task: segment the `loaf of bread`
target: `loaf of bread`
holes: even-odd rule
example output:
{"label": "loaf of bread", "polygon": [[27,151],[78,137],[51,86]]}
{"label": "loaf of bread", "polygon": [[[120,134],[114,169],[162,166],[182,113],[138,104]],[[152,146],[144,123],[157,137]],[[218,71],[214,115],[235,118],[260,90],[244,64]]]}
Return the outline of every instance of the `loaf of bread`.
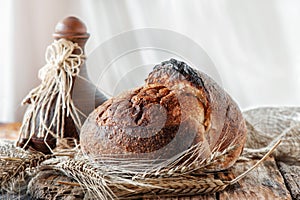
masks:
{"label": "loaf of bread", "polygon": [[127,91],[108,100],[92,112],[85,122],[81,130],[80,139],[82,150],[87,154],[93,157],[108,155],[131,157],[137,158],[162,159],[167,159],[177,155],[185,151],[197,143],[200,150],[197,158],[200,162],[204,159],[210,158],[214,154],[219,153],[223,153],[222,162],[215,166],[213,170],[221,170],[230,167],[237,159],[241,153],[246,139],[246,130],[245,123],[240,110],[237,105],[232,99],[218,84],[205,74],[197,70],[192,68],[183,62],[172,59],[156,66],[146,79],[144,86]]}

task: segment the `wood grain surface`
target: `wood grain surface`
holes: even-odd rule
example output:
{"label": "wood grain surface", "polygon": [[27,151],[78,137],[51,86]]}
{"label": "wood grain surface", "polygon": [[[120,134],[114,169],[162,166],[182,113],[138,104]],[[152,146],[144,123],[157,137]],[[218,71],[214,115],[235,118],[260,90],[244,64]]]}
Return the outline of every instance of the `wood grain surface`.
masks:
{"label": "wood grain surface", "polygon": [[299,200],[300,198],[300,167],[299,163],[293,163],[287,164],[282,162],[278,162],[277,164],[281,173],[283,176],[285,180],[286,185],[289,190],[290,191],[293,198]]}
{"label": "wood grain surface", "polygon": [[[247,176],[241,180],[233,187],[224,191],[219,194],[219,200],[234,199],[271,199],[269,200],[277,199],[286,200],[291,199],[290,193],[286,187],[284,180],[281,174],[278,169],[274,158],[269,158],[261,164],[255,169]],[[250,161],[241,163],[241,162],[234,166],[234,173],[239,174],[246,170],[255,164],[258,160],[252,160]]]}

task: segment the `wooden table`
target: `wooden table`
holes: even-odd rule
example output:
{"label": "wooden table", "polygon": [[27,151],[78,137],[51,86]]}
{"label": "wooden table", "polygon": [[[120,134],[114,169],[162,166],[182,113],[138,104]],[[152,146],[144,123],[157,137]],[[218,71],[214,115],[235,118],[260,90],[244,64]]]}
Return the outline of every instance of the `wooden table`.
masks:
{"label": "wooden table", "polygon": [[[198,196],[188,197],[157,198],[155,199],[182,200],[196,200],[200,199],[207,200],[228,200],[232,199],[247,200],[266,200],[268,199],[273,200],[277,199],[284,200],[300,200],[300,163],[287,163],[277,162],[274,158],[270,157],[256,168],[249,175],[233,186],[228,188],[224,191],[215,194]],[[16,140],[18,136],[18,130],[20,126],[20,123],[14,123],[12,124],[0,124],[0,139],[5,139]],[[233,169],[234,174],[238,175],[245,171],[257,162],[257,160],[250,160],[248,161],[240,162],[235,165]]]}

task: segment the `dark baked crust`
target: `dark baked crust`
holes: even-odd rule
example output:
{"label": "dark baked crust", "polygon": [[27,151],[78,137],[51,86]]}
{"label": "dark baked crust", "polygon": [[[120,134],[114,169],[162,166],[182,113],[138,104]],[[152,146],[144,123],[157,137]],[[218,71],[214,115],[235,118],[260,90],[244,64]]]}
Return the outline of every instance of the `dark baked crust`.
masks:
{"label": "dark baked crust", "polygon": [[139,157],[142,155],[151,158],[156,155],[162,158],[168,158],[177,154],[185,150],[194,144],[202,143],[202,154],[199,158],[200,160],[209,157],[213,152],[222,151],[232,146],[236,147],[224,156],[224,162],[215,168],[219,169],[223,169],[227,168],[233,164],[241,153],[246,137],[246,129],[242,115],[238,107],[228,94],[211,79],[206,75],[177,60],[172,59],[159,65],[155,66],[153,71],[148,76],[143,87],[128,91],[110,99],[96,109],[88,118],[81,130],[81,146],[86,153],[94,156],[106,154],[137,156]]}

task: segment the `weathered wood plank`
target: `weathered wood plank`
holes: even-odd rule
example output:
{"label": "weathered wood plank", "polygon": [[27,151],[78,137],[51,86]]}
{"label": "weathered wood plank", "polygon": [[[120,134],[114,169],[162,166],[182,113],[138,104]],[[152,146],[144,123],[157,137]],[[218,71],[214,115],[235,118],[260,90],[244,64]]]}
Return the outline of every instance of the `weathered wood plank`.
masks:
{"label": "weathered wood plank", "polygon": [[[236,199],[242,200],[251,199],[268,200],[266,199],[274,200],[278,199],[283,200],[288,200],[292,199],[290,194],[285,185],[284,180],[279,171],[276,164],[274,158],[269,158],[262,163],[247,176],[236,184],[224,191],[219,194],[219,200]],[[235,165],[233,170],[236,175],[240,174],[248,169],[255,164],[258,160],[252,160],[247,162],[240,162]]]}
{"label": "weathered wood plank", "polygon": [[299,162],[297,166],[294,162],[292,166],[284,163],[282,162],[278,162],[277,164],[279,169],[285,180],[286,185],[292,196],[294,200],[299,200],[300,198],[300,164]]}

